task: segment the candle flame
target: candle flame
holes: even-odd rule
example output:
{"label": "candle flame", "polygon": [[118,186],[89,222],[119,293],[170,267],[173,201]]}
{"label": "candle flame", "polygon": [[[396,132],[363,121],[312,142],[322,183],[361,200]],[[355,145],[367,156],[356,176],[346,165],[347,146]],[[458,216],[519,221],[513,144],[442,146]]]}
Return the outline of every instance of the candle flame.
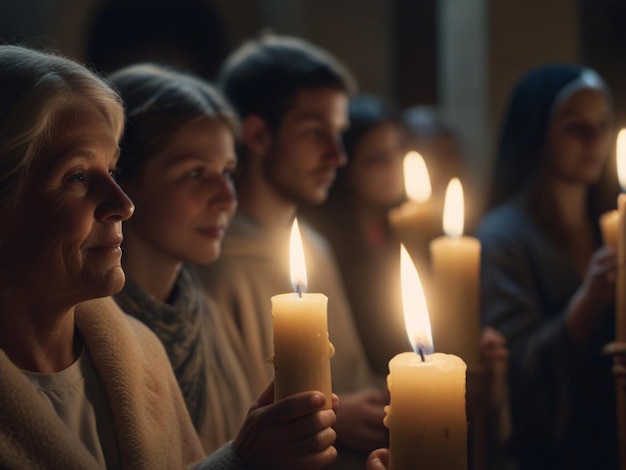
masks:
{"label": "candle flame", "polygon": [[432,191],[430,179],[427,167],[423,158],[417,151],[410,151],[405,155],[403,162],[404,179],[405,189],[408,197],[420,203],[425,203],[431,196]]}
{"label": "candle flame", "polygon": [[426,300],[423,288],[417,271],[404,245],[401,245],[401,278],[402,294],[404,317],[407,334],[414,351],[429,354],[434,352],[431,328]]}
{"label": "candle flame", "polygon": [[446,192],[443,215],[443,225],[444,233],[449,236],[459,237],[463,234],[464,224],[464,202],[463,189],[460,180],[457,178],[452,178],[449,183]]}
{"label": "candle flame", "polygon": [[619,183],[623,191],[626,191],[626,129],[622,129],[618,134],[617,143],[617,171],[618,175]]}
{"label": "candle flame", "polygon": [[290,272],[292,285],[295,291],[299,293],[305,292],[307,288],[307,277],[303,246],[298,223],[297,218],[293,221],[290,238]]}

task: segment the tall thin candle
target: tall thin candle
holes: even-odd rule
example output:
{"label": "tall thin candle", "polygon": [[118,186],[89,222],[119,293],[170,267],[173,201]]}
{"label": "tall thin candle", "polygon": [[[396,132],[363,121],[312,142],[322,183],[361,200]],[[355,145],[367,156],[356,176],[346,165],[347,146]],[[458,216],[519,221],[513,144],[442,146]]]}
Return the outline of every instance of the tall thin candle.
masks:
{"label": "tall thin candle", "polygon": [[464,359],[470,368],[479,364],[479,343],[480,331],[479,308],[480,243],[475,237],[463,236],[464,214],[463,188],[458,178],[453,178],[447,188],[444,208],[443,223],[445,235],[432,240],[430,244],[432,269],[432,286],[434,295],[432,309],[433,336],[438,349],[458,355]]}

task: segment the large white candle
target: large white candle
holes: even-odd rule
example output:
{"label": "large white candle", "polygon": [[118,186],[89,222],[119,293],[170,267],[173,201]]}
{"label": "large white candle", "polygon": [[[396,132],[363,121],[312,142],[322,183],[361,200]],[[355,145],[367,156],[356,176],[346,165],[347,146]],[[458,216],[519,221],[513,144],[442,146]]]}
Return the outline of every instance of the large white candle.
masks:
{"label": "large white candle", "polygon": [[472,368],[479,363],[479,348],[480,326],[479,314],[480,308],[479,285],[480,267],[480,242],[474,237],[462,236],[464,221],[464,203],[462,186],[458,178],[453,178],[447,188],[444,208],[443,223],[445,235],[434,239],[430,244],[433,297],[431,320],[434,340],[438,350],[458,355]]}
{"label": "large white candle", "polygon": [[453,355],[438,353],[432,354],[433,347],[428,314],[424,292],[417,272],[406,250],[401,247],[401,267],[404,314],[409,339],[417,353],[402,353],[394,357],[389,363],[388,385],[390,393],[390,405],[385,408],[386,414],[384,422],[389,429],[390,445],[390,470],[436,469],[441,470],[467,470],[467,426],[465,410],[465,379],[466,365],[462,359]]}
{"label": "large white candle", "polygon": [[[618,197],[618,206],[617,210],[607,212],[600,217],[600,224],[605,244],[613,247],[617,253],[616,293],[615,324],[616,329],[615,340],[618,346],[626,341],[626,213],[626,194],[622,193]],[[626,380],[618,378],[616,393],[616,408],[618,428],[618,436],[620,459],[620,469],[626,470],[626,421],[626,397],[623,386]],[[616,152],[618,177],[622,191],[626,190],[626,130],[622,129],[618,135]]]}
{"label": "large white candle", "polygon": [[323,392],[326,397],[326,408],[332,408],[332,392],[330,362],[334,349],[328,338],[327,317],[327,297],[319,293],[306,293],[307,282],[306,271],[302,242],[296,219],[292,227],[290,246],[291,277],[295,292],[276,295],[271,298],[274,327],[275,396],[277,400],[296,393],[315,390]]}
{"label": "large white candle", "polygon": [[415,262],[425,266],[428,255],[427,243],[441,231],[435,203],[431,197],[432,191],[428,170],[422,156],[417,151],[410,151],[403,159],[404,177],[404,182],[407,199],[403,204],[389,211],[389,222],[399,239],[406,247]]}

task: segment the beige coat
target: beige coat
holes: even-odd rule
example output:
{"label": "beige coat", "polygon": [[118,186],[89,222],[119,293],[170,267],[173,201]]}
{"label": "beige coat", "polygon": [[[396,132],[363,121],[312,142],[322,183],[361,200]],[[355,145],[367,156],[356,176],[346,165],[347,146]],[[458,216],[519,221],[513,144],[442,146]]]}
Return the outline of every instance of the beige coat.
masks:
{"label": "beige coat", "polygon": [[[119,456],[123,469],[175,469],[182,468],[203,458],[203,451],[188,414],[168,359],[160,342],[147,327],[136,320],[123,314],[110,298],[86,302],[77,307],[75,320],[84,340],[85,346],[95,369],[104,383],[111,408],[118,440]],[[19,369],[0,350],[0,467],[15,469],[57,468],[66,470],[96,468],[96,463],[86,448],[69,433],[65,425],[50,407],[23,377]]]}

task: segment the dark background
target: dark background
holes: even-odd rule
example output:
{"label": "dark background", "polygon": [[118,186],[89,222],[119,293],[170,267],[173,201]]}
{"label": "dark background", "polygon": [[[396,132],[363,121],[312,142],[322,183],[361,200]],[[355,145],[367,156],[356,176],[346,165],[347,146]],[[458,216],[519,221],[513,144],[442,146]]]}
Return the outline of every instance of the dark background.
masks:
{"label": "dark background", "polygon": [[[210,13],[210,26],[204,27],[213,49],[204,53],[209,78],[224,56],[243,41],[269,29],[277,33],[301,36],[331,51],[352,69],[363,92],[377,94],[399,109],[418,104],[435,105],[461,134],[477,181],[486,182],[489,177],[493,144],[509,91],[515,80],[528,68],[550,61],[573,62],[592,66],[605,77],[614,94],[618,126],[626,126],[626,0],[177,0],[172,3],[181,9],[203,2]],[[111,0],[0,0],[0,37],[5,41],[45,44],[81,61],[89,60],[89,41],[98,12]],[[136,30],[159,23],[157,4],[166,0],[152,0],[153,7],[145,7],[123,28]],[[107,32],[108,43],[124,42],[124,36],[116,32]],[[134,0],[117,0],[121,4],[131,5]],[[114,55],[120,59],[129,51]]]}

